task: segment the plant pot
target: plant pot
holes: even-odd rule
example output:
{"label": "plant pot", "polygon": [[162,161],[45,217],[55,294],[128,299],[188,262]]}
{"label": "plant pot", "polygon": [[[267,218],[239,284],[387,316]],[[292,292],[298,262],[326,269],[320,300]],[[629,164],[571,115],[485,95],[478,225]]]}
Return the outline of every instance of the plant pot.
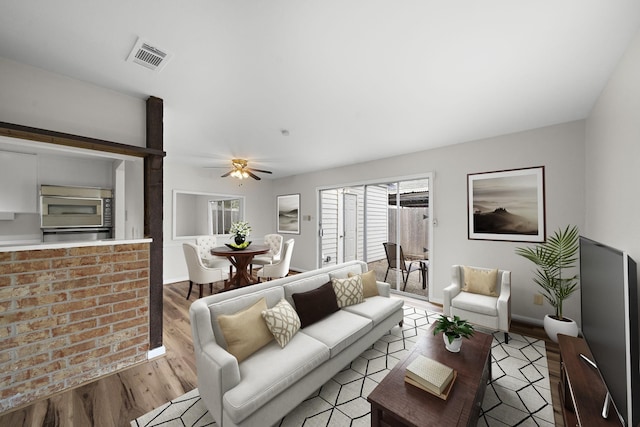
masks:
{"label": "plant pot", "polygon": [[236,245],[240,245],[245,242],[245,236],[236,235],[234,239]]}
{"label": "plant pot", "polygon": [[554,342],[558,342],[557,338],[557,334],[559,333],[575,337],[579,336],[578,335],[578,327],[576,322],[569,318],[563,317],[562,321],[556,319],[550,315],[546,315],[544,319],[544,327],[545,331],[550,339]]}
{"label": "plant pot", "polygon": [[460,337],[454,338],[453,343],[449,343],[449,340],[446,334],[442,334],[443,338],[445,345],[445,346],[448,351],[456,353],[460,351],[461,346],[462,342],[462,337]]}

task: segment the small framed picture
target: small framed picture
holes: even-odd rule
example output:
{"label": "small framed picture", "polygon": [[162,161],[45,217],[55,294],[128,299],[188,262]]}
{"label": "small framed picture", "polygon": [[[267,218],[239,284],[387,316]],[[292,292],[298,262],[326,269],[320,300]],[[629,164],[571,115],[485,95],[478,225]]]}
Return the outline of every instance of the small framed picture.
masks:
{"label": "small framed picture", "polygon": [[287,195],[277,196],[277,232],[281,233],[300,234],[300,194]]}
{"label": "small framed picture", "polygon": [[524,242],[544,242],[546,238],[545,229],[545,207],[544,166],[482,173],[468,174],[468,239],[515,241]]}

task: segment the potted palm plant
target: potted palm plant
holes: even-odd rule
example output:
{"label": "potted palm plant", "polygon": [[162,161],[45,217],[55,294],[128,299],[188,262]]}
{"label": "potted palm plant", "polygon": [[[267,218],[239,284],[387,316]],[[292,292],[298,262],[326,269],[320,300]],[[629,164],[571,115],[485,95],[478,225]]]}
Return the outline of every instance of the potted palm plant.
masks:
{"label": "potted palm plant", "polygon": [[436,321],[433,331],[434,336],[442,331],[446,349],[452,352],[459,352],[462,344],[462,338],[470,338],[474,332],[474,328],[468,321],[461,319],[457,316],[450,318],[442,314]]}
{"label": "potted palm plant", "polygon": [[578,289],[578,274],[575,274],[575,268],[578,260],[579,244],[579,232],[577,226],[568,226],[558,230],[543,243],[534,247],[516,248],[515,253],[533,262],[536,266],[534,281],[541,289],[541,293],[555,310],[555,315],[546,315],[544,321],[544,328],[550,339],[557,343],[557,332],[577,337],[578,329],[576,322],[563,315],[563,303]]}

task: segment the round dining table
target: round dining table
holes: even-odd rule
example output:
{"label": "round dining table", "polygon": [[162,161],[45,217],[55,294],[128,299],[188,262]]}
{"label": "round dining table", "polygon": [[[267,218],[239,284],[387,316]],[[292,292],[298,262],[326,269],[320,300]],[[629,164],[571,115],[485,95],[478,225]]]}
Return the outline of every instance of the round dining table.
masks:
{"label": "round dining table", "polygon": [[212,255],[226,257],[236,269],[236,273],[231,277],[229,279],[229,286],[242,287],[253,283],[249,273],[248,268],[254,256],[267,253],[270,249],[269,245],[259,244],[250,244],[246,249],[237,250],[226,246],[216,247],[210,250]]}

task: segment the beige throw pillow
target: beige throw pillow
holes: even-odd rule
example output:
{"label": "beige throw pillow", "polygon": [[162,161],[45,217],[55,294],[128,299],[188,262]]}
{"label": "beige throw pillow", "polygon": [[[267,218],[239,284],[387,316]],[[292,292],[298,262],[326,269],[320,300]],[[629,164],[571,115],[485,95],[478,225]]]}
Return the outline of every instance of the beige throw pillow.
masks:
{"label": "beige throw pillow", "polygon": [[272,308],[261,312],[262,316],[268,328],[280,346],[284,348],[301,327],[301,322],[299,317],[295,310],[287,300],[281,298],[281,301]]}
{"label": "beige throw pillow", "polygon": [[357,275],[352,277],[343,279],[332,279],[332,283],[333,289],[336,295],[337,303],[339,308],[345,307],[351,305],[357,304],[363,301],[363,284],[360,275]]}
{"label": "beige throw pillow", "polygon": [[266,300],[262,298],[251,306],[245,309],[230,315],[222,315],[218,316],[218,322],[222,331],[227,344],[227,351],[236,357],[239,363],[267,344],[274,338],[266,325],[261,313],[267,309]]}
{"label": "beige throw pillow", "polygon": [[[361,278],[363,286],[363,297],[366,298],[379,295],[378,289],[376,281],[375,270],[371,270],[366,272],[359,275]],[[357,274],[349,272],[347,277],[352,277],[357,276]]]}
{"label": "beige throw pillow", "polygon": [[464,272],[464,284],[462,288],[463,291],[495,297],[499,296],[496,289],[497,283],[497,277],[498,271],[497,269],[489,270],[481,270],[470,267],[463,266]]}

